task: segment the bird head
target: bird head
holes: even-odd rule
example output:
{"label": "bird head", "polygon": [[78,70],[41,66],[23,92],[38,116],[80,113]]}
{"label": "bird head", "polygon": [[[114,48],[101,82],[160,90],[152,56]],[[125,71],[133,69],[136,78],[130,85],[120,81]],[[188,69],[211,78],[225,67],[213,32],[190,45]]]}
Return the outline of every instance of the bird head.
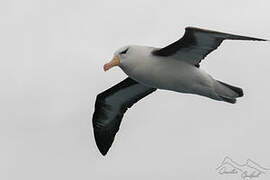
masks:
{"label": "bird head", "polygon": [[103,68],[105,72],[106,71],[115,66],[119,66],[121,63],[122,62],[126,59],[127,59],[129,53],[130,47],[128,46],[126,46],[121,48],[115,52],[113,57],[111,61],[105,64],[104,64]]}

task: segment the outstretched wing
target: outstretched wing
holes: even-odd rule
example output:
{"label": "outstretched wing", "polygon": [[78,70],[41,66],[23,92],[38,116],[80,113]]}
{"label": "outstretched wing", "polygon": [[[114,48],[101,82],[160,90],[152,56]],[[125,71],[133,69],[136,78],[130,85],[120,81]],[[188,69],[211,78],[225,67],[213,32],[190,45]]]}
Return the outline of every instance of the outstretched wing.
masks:
{"label": "outstretched wing", "polygon": [[163,48],[154,50],[152,53],[153,55],[162,56],[173,56],[177,59],[189,62],[190,63],[198,66],[202,59],[204,59],[207,55],[213,51],[218,48],[218,47],[223,41],[224,40],[228,39],[233,40],[244,40],[263,41],[267,41],[264,39],[260,39],[251,37],[236,35],[208,30],[192,27],[189,27],[185,28],[185,33],[183,37],[177,41]]}
{"label": "outstretched wing", "polygon": [[141,84],[135,81],[130,78],[126,78],[126,79],[122,81],[116,85],[97,95],[95,105],[95,109],[92,120],[94,131],[95,140],[99,150],[103,154],[101,155],[106,155],[113,142],[116,133],[118,132],[122,118],[127,109],[129,108],[135,103],[144,97],[156,90],[155,88],[148,87]]}

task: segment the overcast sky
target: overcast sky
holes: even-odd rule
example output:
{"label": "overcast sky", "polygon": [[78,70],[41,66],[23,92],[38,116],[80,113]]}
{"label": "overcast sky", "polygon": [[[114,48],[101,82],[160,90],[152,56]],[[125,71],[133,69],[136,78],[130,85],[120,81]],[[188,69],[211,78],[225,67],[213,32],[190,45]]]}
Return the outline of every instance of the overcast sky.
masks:
{"label": "overcast sky", "polygon": [[[185,26],[193,26],[232,33],[270,39],[269,0],[184,1],[142,0],[125,1],[121,0],[107,1],[99,0],[9,0],[0,2],[0,79],[1,83],[0,94],[0,180],[70,180],[137,179],[173,180],[206,179],[210,180],[241,179],[236,175],[221,175],[217,173],[216,168],[226,155],[243,164],[249,158],[263,166],[270,168],[269,145],[270,128],[269,109],[270,88],[269,77],[269,52],[270,44],[266,42],[225,41],[217,51],[210,54],[200,66],[217,79],[243,88],[246,95],[233,105],[194,95],[190,95],[160,90],[150,95],[136,104],[126,113],[114,143],[107,156],[103,157],[99,152],[94,141],[92,126],[92,117],[96,95],[127,77],[118,67],[104,73],[102,69],[103,64],[111,59],[113,52],[123,45],[134,44],[162,47],[182,37]],[[258,180],[270,179],[270,172],[261,176]]]}

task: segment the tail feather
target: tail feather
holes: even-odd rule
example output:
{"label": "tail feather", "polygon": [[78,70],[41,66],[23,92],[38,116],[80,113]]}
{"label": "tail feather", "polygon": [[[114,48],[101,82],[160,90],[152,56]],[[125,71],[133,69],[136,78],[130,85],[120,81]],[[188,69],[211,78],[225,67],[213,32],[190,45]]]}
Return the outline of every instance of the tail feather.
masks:
{"label": "tail feather", "polygon": [[215,87],[215,91],[217,94],[221,99],[223,101],[234,104],[235,102],[236,104],[236,98],[241,97],[244,95],[243,90],[241,88],[230,85],[226,83],[220,81],[216,81]]}
{"label": "tail feather", "polygon": [[229,103],[234,104],[236,103],[236,99],[234,98],[230,98],[222,96],[219,97],[224,101]]}
{"label": "tail feather", "polygon": [[242,97],[244,94],[242,89],[238,87],[233,86],[220,81],[217,81],[220,83],[225,86],[229,88],[235,92],[240,96],[237,97]]}

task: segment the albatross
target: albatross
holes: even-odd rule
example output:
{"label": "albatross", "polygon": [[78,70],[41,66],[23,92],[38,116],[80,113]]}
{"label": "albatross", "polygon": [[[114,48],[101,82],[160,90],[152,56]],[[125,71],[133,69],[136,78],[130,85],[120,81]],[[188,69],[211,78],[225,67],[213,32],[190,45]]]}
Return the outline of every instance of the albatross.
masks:
{"label": "albatross", "polygon": [[235,104],[237,98],[244,96],[241,88],[216,80],[200,68],[200,63],[208,54],[217,49],[224,40],[241,40],[266,41],[268,40],[208,30],[194,27],[187,27],[182,38],[167,46],[161,48],[133,45],[126,46],[121,48],[115,52],[112,60],[104,65],[104,72],[118,65],[128,77],[114,86],[97,95],[95,104],[95,108],[92,120],[93,127],[96,144],[101,154],[105,156],[110,148],[119,129],[124,113],[134,104],[141,99],[159,89],[169,90],[184,93],[194,94],[207,97],[215,100]]}

